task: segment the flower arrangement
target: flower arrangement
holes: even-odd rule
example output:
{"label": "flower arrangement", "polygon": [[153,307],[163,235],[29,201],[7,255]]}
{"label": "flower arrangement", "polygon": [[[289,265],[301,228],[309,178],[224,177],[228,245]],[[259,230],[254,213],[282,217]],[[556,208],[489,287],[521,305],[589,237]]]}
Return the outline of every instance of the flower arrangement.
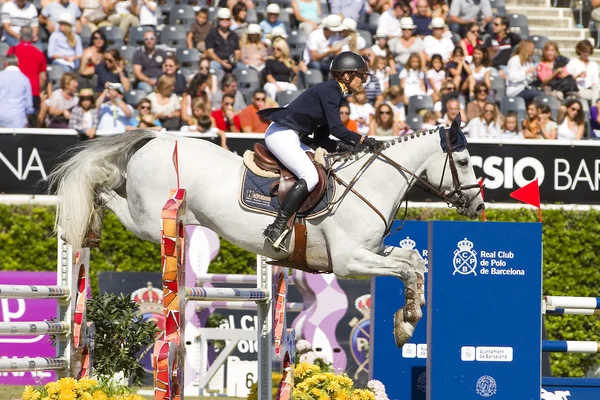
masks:
{"label": "flower arrangement", "polygon": [[336,374],[327,370],[323,371],[319,365],[303,363],[299,363],[294,370],[294,379],[295,383],[294,390],[294,398],[297,400],[327,400],[331,399],[342,400],[377,400],[374,393],[368,389],[360,389],[354,388],[354,383],[348,376]]}
{"label": "flower arrangement", "polygon": [[31,386],[26,386],[20,400],[145,400],[141,395],[131,393],[131,389],[124,387],[117,387],[100,383],[97,380],[84,378],[78,380],[71,378],[63,378],[58,381],[47,383],[44,387],[35,388]]}

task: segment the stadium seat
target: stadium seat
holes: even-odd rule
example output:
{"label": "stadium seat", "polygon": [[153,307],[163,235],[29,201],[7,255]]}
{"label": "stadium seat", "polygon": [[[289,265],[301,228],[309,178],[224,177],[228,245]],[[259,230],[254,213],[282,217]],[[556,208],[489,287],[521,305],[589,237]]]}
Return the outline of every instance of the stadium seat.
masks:
{"label": "stadium seat", "polygon": [[500,109],[503,115],[509,112],[515,112],[518,116],[519,121],[524,121],[526,117],[526,104],[524,98],[518,97],[502,97],[500,104]]}
{"label": "stadium seat", "polygon": [[408,117],[406,122],[409,127],[413,130],[417,130],[421,129],[423,123],[422,116],[418,115],[413,115]]}
{"label": "stadium seat", "polygon": [[187,48],[187,43],[186,39],[187,33],[187,27],[180,25],[171,25],[169,26],[165,26],[161,33],[160,38],[160,43],[167,46],[175,48]]}
{"label": "stadium seat", "polygon": [[434,104],[433,97],[426,95],[414,95],[409,98],[407,111],[409,116],[413,116],[417,114],[421,110],[425,109],[429,110],[433,110]]}
{"label": "stadium seat", "polygon": [[358,30],[357,33],[358,34],[364,38],[366,42],[366,45],[369,49],[373,44],[373,37],[372,33],[366,30]]}
{"label": "stadium seat", "polygon": [[490,4],[492,8],[493,14],[497,16],[501,16],[506,15],[506,7],[505,0],[490,0]]}
{"label": "stadium seat", "polygon": [[280,107],[284,107],[288,105],[302,93],[303,92],[299,90],[293,91],[289,90],[287,91],[281,91],[277,93],[276,100]]}
{"label": "stadium seat", "polygon": [[307,71],[302,74],[303,78],[304,88],[308,88],[317,84],[323,82],[323,76],[320,70],[314,69],[308,69]]}
{"label": "stadium seat", "polygon": [[83,24],[82,27],[82,31],[80,35],[82,42],[83,49],[84,48],[88,47],[91,43],[91,37],[92,33],[91,29],[88,24]]}
{"label": "stadium seat", "polygon": [[529,35],[528,19],[526,15],[520,14],[509,14],[510,26],[509,30],[523,37],[528,37]]}
{"label": "stadium seat", "polygon": [[134,52],[135,54],[136,48],[132,46],[130,46],[123,45],[116,48],[121,56],[126,62],[131,63],[133,56]]}
{"label": "stadium seat", "polygon": [[534,98],[534,102],[541,104],[545,104],[549,106],[552,112],[552,118],[556,121],[558,117],[558,112],[562,102],[555,97],[553,96],[541,95]]}
{"label": "stadium seat", "polygon": [[391,75],[390,76],[389,85],[392,86],[399,86],[401,83],[401,81],[398,73]]}
{"label": "stadium seat", "polygon": [[491,89],[494,90],[495,94],[495,103],[499,103],[501,99],[505,97],[506,88],[505,85],[505,81],[501,78],[497,76],[490,75],[491,87],[492,85]]}
{"label": "stadium seat", "polygon": [[3,42],[0,42],[0,57],[5,57],[10,47],[7,43]]}
{"label": "stadium seat", "polygon": [[196,71],[198,70],[198,65],[200,58],[200,54],[198,50],[194,49],[181,48],[177,50],[176,55],[179,61],[180,68],[185,68],[190,69]]}
{"label": "stadium seat", "polygon": [[246,22],[251,23],[258,23],[260,22],[258,14],[256,9],[248,9],[247,11]]}
{"label": "stadium seat", "polygon": [[372,25],[378,25],[378,21],[381,14],[374,12],[370,14],[368,19],[368,23]]}
{"label": "stadium seat", "polygon": [[542,50],[544,46],[549,39],[547,36],[539,35],[533,35],[528,37],[528,40],[530,40],[534,42],[535,46],[536,49],[541,50]]}
{"label": "stadium seat", "polygon": [[260,79],[259,74],[256,70],[251,68],[243,69],[236,68],[233,71],[234,76],[237,78],[238,90],[257,90],[260,86]]}
{"label": "stadium seat", "polygon": [[168,21],[169,25],[183,25],[188,27],[194,22],[195,18],[195,11],[193,7],[189,5],[181,4],[177,4],[172,7],[169,14]]}
{"label": "stadium seat", "polygon": [[60,81],[62,77],[66,72],[66,71],[62,66],[58,65],[48,65],[47,68],[47,78],[50,83],[51,83],[53,90],[59,89],[60,87]]}
{"label": "stadium seat", "polygon": [[137,26],[138,27],[133,27],[129,29],[128,47],[129,46],[138,47],[143,45],[144,43],[143,38],[144,32],[148,31],[148,30],[152,31],[153,29],[149,27]]}
{"label": "stadium seat", "polygon": [[146,98],[147,94],[145,91],[141,90],[131,90],[126,92],[124,98],[126,103],[130,105],[135,108],[142,99]]}
{"label": "stadium seat", "polygon": [[169,15],[172,8],[173,7],[175,6],[176,2],[175,0],[161,0],[159,3],[159,8],[160,8],[163,15]]}
{"label": "stadium seat", "polygon": [[296,60],[302,60],[304,52],[306,45],[307,37],[303,35],[300,31],[292,31],[289,35],[287,41],[289,48],[290,52],[290,56]]}
{"label": "stadium seat", "polygon": [[107,46],[120,45],[124,45],[124,35],[120,28],[116,26],[106,26],[98,29],[103,32],[106,37],[107,41]]}

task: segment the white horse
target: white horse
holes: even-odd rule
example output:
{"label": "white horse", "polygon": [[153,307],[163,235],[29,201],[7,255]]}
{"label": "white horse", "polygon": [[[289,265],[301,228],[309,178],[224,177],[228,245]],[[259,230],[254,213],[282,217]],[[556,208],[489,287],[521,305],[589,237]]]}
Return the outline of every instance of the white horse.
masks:
{"label": "white horse", "polygon": [[[243,168],[242,158],[205,140],[186,138],[144,130],[136,131],[85,142],[74,156],[55,169],[50,176],[51,184],[58,187],[57,225],[64,229],[66,241],[78,249],[89,232],[100,235],[102,206],[112,210],[127,229],[140,238],[159,243],[161,236],[161,210],[172,188],[176,187],[176,176],[172,159],[174,144],[178,141],[181,187],[187,189],[187,203],[186,224],[200,224],[213,230],[230,242],[246,250],[279,260],[287,258],[289,254],[277,250],[263,239],[262,232],[274,217],[244,210],[238,202]],[[360,194],[380,212],[381,216],[351,191],[324,216],[306,221],[308,233],[306,255],[308,265],[316,271],[333,272],[337,277],[360,276],[395,276],[404,281],[406,306],[396,312],[394,333],[397,344],[401,346],[408,340],[422,315],[424,262],[416,250],[383,246],[383,239],[405,195],[412,184],[422,176],[464,215],[475,218],[484,207],[466,146],[446,153],[442,148],[446,138],[448,143],[465,138],[455,124],[451,130],[437,129],[390,140],[379,154],[364,152],[340,161],[334,167],[335,174],[346,183],[354,181],[353,189]],[[346,188],[338,184],[336,198],[340,197]],[[294,250],[293,233],[290,238],[289,252]],[[460,187],[461,182],[472,185]]]}

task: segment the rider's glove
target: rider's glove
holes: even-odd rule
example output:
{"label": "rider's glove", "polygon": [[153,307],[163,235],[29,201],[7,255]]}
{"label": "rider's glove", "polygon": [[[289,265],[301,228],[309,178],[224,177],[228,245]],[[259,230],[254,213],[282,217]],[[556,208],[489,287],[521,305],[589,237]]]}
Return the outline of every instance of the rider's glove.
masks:
{"label": "rider's glove", "polygon": [[338,141],[336,149],[336,152],[341,153],[354,151],[354,146],[351,144],[346,143],[341,141]]}
{"label": "rider's glove", "polygon": [[379,149],[380,145],[380,142],[373,138],[366,136],[368,137],[364,137],[364,138],[360,144],[355,147],[359,148],[363,148],[366,147],[373,152]]}

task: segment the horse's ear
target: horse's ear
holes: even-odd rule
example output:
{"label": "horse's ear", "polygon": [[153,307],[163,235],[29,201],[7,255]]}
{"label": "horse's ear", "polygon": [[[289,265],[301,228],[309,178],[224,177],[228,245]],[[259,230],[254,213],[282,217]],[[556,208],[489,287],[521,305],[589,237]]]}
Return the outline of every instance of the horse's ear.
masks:
{"label": "horse's ear", "polygon": [[461,115],[462,114],[458,113],[451,125],[449,133],[450,144],[451,143],[453,144],[456,143],[461,134],[460,130],[461,122]]}

